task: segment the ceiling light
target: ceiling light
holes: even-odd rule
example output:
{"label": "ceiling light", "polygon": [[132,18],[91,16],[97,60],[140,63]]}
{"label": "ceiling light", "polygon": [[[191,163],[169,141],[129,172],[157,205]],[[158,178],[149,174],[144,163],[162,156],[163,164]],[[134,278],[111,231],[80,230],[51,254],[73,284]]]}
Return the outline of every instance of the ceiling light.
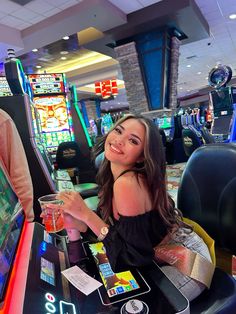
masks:
{"label": "ceiling light", "polygon": [[208,77],[205,77],[206,80],[208,80]]}
{"label": "ceiling light", "polygon": [[61,57],[61,60],[66,60],[68,58],[66,57]]}
{"label": "ceiling light", "polygon": [[231,19],[236,19],[236,14],[230,14],[229,17]]}
{"label": "ceiling light", "polygon": [[61,51],[60,54],[64,55],[68,54],[68,51]]}
{"label": "ceiling light", "polygon": [[191,66],[189,63],[186,67],[190,68]]}
{"label": "ceiling light", "polygon": [[178,88],[181,90],[184,88],[182,87]]}
{"label": "ceiling light", "polygon": [[197,72],[198,76],[199,75],[203,72],[198,71],[200,72]]}
{"label": "ceiling light", "polygon": [[69,36],[64,36],[63,38],[64,40],[68,40],[69,38]]}
{"label": "ceiling light", "polygon": [[38,50],[39,49],[36,48],[32,49],[32,52],[37,52]]}
{"label": "ceiling light", "polygon": [[37,68],[39,69],[43,67],[40,65],[36,65],[36,69]]}

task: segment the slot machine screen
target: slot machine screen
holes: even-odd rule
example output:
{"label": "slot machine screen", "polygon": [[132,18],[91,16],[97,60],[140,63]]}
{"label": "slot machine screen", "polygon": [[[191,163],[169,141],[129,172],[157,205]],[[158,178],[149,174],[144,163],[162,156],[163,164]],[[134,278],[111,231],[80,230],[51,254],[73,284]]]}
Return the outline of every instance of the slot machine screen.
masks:
{"label": "slot machine screen", "polygon": [[[134,277],[130,271],[127,271],[115,274],[112,270],[110,265],[108,261],[107,262],[103,262],[102,260],[98,258],[98,254],[106,254],[103,250],[103,244],[104,243],[100,242],[99,243],[95,243],[89,244],[89,246],[91,250],[97,264],[101,278],[109,296],[109,297],[113,297],[118,294],[129,292],[136,289],[139,289],[140,287]],[[109,278],[114,278],[114,274],[116,276],[116,280],[114,280],[111,285],[111,279]]]}
{"label": "slot machine screen", "polygon": [[226,115],[227,116],[223,116],[215,118],[212,125],[212,133],[215,134],[228,134],[230,130],[230,128],[232,116]]}
{"label": "slot machine screen", "polygon": [[12,92],[11,91],[8,83],[6,79],[6,77],[2,76],[0,76],[0,97],[7,96],[12,96]]}
{"label": "slot machine screen", "polygon": [[41,257],[40,274],[40,279],[54,286],[55,286],[55,267],[53,263],[42,257]]}
{"label": "slot machine screen", "polygon": [[22,211],[22,208],[15,193],[14,193],[10,184],[4,172],[0,166],[0,232],[0,302],[2,302],[4,298],[7,286],[8,280],[10,277],[12,267],[17,247],[20,237],[24,221],[24,215]]}
{"label": "slot machine screen", "polygon": [[64,93],[65,93],[65,89],[64,78],[63,74],[59,73],[49,73],[47,74],[29,74],[28,77],[30,85],[32,89],[33,95],[53,94]]}
{"label": "slot machine screen", "polygon": [[233,102],[231,93],[231,89],[227,88],[223,88],[217,91],[212,91],[211,94],[212,103],[214,108],[214,117],[218,117],[226,115],[232,115],[233,111]]}
{"label": "slot machine screen", "polygon": [[98,242],[96,243],[85,243],[86,252],[92,257],[96,265],[97,271],[98,269],[99,276],[103,283],[103,286],[99,288],[99,293],[103,304],[109,304],[113,303],[118,302],[127,298],[146,293],[150,291],[150,288],[146,282],[137,269],[132,268],[132,269],[117,273],[114,273],[106,255],[104,246],[102,242]]}
{"label": "slot machine screen", "polygon": [[69,122],[69,118],[67,110],[66,101],[66,97],[62,95],[58,95],[56,96],[47,96],[35,97],[34,100],[35,106],[39,115],[42,134],[42,139],[46,147],[56,147],[62,142],[71,141],[71,134]]}
{"label": "slot machine screen", "polygon": [[41,123],[42,132],[56,132],[65,130],[69,130],[68,114],[67,111],[66,100],[64,96],[60,95],[61,96],[55,96],[35,97],[34,100],[35,106],[39,114]]}
{"label": "slot machine screen", "polygon": [[159,128],[164,129],[172,128],[172,118],[170,117],[165,117],[161,118],[157,118],[157,123]]}

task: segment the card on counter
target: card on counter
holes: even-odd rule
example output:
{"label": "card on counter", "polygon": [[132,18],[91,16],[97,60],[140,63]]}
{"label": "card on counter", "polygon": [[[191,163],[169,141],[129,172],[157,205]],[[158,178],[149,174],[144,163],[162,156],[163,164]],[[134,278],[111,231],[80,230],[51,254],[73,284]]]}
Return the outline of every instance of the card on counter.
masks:
{"label": "card on counter", "polygon": [[77,266],[73,266],[61,272],[67,279],[71,284],[75,286],[75,287],[86,295],[88,295],[101,286],[103,284],[93,278],[87,274],[81,269]]}

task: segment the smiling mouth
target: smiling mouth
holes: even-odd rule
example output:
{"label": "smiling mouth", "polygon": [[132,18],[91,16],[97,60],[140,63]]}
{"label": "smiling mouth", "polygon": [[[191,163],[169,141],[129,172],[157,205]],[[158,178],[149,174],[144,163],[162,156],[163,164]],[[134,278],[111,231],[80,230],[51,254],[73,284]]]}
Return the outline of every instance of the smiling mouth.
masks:
{"label": "smiling mouth", "polygon": [[111,144],[110,144],[110,150],[116,153],[120,154],[124,153],[113,145]]}

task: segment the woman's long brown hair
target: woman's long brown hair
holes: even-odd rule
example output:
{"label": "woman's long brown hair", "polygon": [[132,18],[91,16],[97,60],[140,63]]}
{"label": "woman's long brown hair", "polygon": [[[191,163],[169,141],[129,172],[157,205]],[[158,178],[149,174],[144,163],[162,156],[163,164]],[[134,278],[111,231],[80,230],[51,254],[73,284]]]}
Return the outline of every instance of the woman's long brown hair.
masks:
{"label": "woman's long brown hair", "polygon": [[[144,158],[143,162],[136,165],[132,170],[136,172],[144,175],[146,182],[148,191],[150,192],[153,210],[157,210],[167,229],[171,229],[175,225],[183,225],[181,213],[174,207],[174,201],[169,196],[166,189],[166,161],[161,136],[157,125],[149,119],[140,115],[129,114],[120,119],[113,127],[96,145],[93,150],[94,156],[97,156],[103,152],[106,139],[108,134],[125,121],[129,119],[134,119],[140,122],[145,128]],[[104,220],[107,221],[112,212],[113,185],[114,181],[110,166],[110,162],[105,157],[99,168],[97,176],[97,181],[100,187],[99,196],[100,200],[98,205],[100,209]]]}

